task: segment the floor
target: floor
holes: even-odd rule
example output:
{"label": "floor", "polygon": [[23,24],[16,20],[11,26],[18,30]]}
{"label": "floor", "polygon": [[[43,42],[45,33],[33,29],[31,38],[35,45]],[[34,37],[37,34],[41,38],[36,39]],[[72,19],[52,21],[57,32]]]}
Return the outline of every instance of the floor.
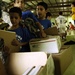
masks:
{"label": "floor", "polygon": [[73,50],[72,48],[73,52],[73,61],[72,62],[64,73],[63,75],[75,75],[75,45],[73,45]]}

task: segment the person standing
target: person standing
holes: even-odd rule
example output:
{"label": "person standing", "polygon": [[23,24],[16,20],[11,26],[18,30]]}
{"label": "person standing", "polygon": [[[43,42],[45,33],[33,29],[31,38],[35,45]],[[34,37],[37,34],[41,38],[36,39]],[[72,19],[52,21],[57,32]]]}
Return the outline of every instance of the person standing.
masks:
{"label": "person standing", "polygon": [[20,46],[20,52],[30,52],[29,41],[31,38],[30,33],[29,33],[27,28],[26,27],[22,27],[22,25],[20,25],[20,21],[22,20],[22,12],[20,8],[18,7],[14,7],[9,10],[9,14],[12,25],[10,29],[7,31],[11,31],[16,33],[16,39],[13,39],[11,43],[13,46]]}
{"label": "person standing", "polygon": [[75,2],[72,2],[71,6],[72,8],[71,12],[72,10],[72,19],[74,22],[74,26],[75,24]]}
{"label": "person standing", "polygon": [[63,40],[63,38],[67,36],[65,36],[66,32],[65,27],[66,29],[66,23],[67,21],[65,17],[64,17],[62,12],[59,12],[59,16],[57,17],[55,21],[58,29],[59,31],[59,33]]}
{"label": "person standing", "polygon": [[71,30],[75,30],[75,26],[71,23],[73,22],[69,22],[69,25]]}
{"label": "person standing", "polygon": [[47,28],[51,27],[51,23],[50,20],[47,19],[46,16],[47,11],[48,7],[46,3],[44,2],[39,2],[36,7],[36,9],[37,17],[39,21],[43,27],[43,29],[47,29]]}

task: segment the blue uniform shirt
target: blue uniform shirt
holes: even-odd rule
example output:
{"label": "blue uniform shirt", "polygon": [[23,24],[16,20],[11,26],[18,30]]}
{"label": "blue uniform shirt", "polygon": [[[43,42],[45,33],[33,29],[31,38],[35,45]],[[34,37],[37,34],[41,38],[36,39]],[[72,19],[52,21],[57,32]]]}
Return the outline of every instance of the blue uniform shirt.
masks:
{"label": "blue uniform shirt", "polygon": [[39,23],[40,22],[44,29],[46,29],[50,27],[51,27],[51,23],[50,20],[46,19],[42,20],[38,19]]}
{"label": "blue uniform shirt", "polygon": [[25,11],[23,12],[22,13],[22,19],[24,20],[29,17],[32,18],[35,22],[39,22],[38,21],[34,14],[30,11]]}
{"label": "blue uniform shirt", "polygon": [[[10,30],[11,31],[16,32],[16,37],[19,42],[29,42],[31,38],[29,31],[28,32],[27,28],[24,28],[20,26],[21,27],[16,28],[18,29]],[[20,51],[23,52],[29,52],[30,50],[28,43],[27,45],[22,46]]]}

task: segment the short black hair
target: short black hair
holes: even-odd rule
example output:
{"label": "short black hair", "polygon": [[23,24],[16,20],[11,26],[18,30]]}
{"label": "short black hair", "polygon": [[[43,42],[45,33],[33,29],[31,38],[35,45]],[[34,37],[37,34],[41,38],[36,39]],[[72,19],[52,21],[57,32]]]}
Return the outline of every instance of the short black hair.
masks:
{"label": "short black hair", "polygon": [[60,11],[59,14],[60,15],[64,14]]}
{"label": "short black hair", "polygon": [[46,18],[49,16],[51,16],[51,13],[49,12],[46,13]]}
{"label": "short black hair", "polygon": [[9,14],[12,13],[18,13],[21,18],[22,16],[22,10],[18,7],[12,7],[11,9],[10,7]]}
{"label": "short black hair", "polygon": [[75,2],[73,2],[72,3],[75,7]]}
{"label": "short black hair", "polygon": [[44,7],[46,11],[48,7],[47,3],[43,2],[40,2],[36,5],[39,6],[40,5]]}

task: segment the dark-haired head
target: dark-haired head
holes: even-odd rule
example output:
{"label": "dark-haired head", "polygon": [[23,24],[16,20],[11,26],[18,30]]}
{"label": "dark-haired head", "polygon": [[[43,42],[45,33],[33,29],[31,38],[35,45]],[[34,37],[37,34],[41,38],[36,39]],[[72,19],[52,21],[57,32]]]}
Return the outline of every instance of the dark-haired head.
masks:
{"label": "dark-haired head", "polygon": [[22,10],[18,7],[14,7],[9,10],[9,14],[12,13],[18,13],[21,18],[22,16]]}
{"label": "dark-haired head", "polygon": [[46,11],[48,7],[46,3],[44,2],[40,2],[36,5],[39,6],[43,6],[45,9]]}
{"label": "dark-haired head", "polygon": [[63,13],[61,12],[59,12],[59,15],[63,15]]}
{"label": "dark-haired head", "polygon": [[72,2],[72,5],[75,6],[75,2]]}
{"label": "dark-haired head", "polygon": [[14,0],[14,6],[17,7],[22,8],[20,9],[24,10],[25,4],[25,0]]}
{"label": "dark-haired head", "polygon": [[51,13],[49,12],[46,13],[46,18],[49,16],[51,16]]}
{"label": "dark-haired head", "polygon": [[22,12],[20,8],[18,7],[14,7],[10,9],[9,12],[10,19],[13,26],[16,25],[14,26],[19,26],[20,24],[21,19],[22,21]]}

